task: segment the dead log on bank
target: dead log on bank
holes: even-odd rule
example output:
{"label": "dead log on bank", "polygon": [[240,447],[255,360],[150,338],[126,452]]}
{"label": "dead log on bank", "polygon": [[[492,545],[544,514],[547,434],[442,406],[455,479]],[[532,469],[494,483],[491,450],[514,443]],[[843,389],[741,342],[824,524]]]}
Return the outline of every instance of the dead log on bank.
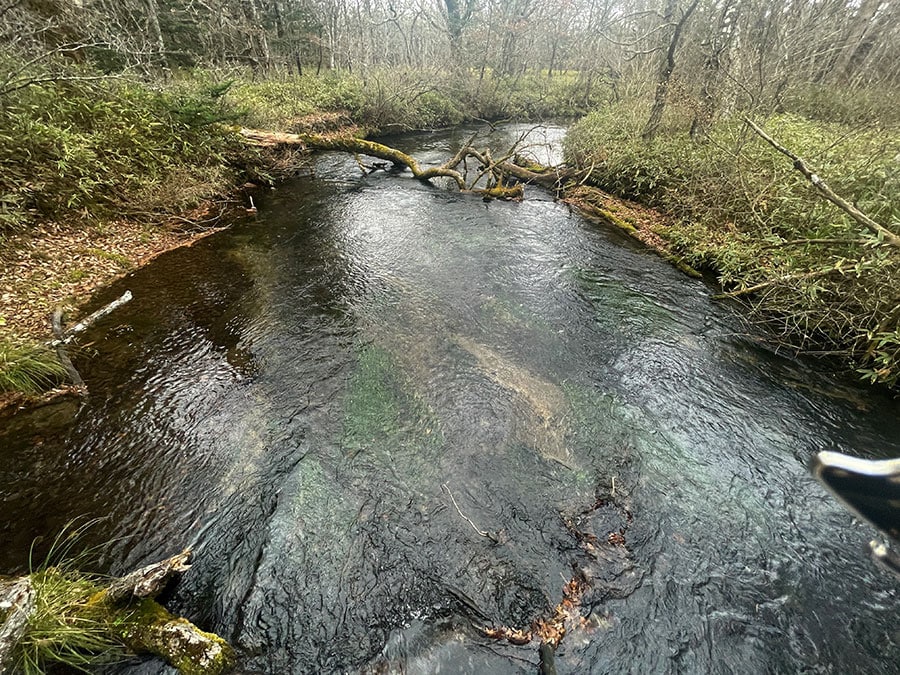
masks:
{"label": "dead log on bank", "polygon": [[133,299],[132,291],[126,291],[121,296],[84,318],[75,325],[56,335],[57,340],[51,343],[51,346],[57,346],[57,341],[60,341],[67,344],[73,340],[79,333],[83,332],[99,320]]}
{"label": "dead log on bank", "polygon": [[[162,591],[171,579],[189,569],[187,562],[191,552],[185,552],[141,569],[102,587],[71,571],[51,567],[0,585],[0,675],[17,672],[18,650],[26,649],[30,640],[43,640],[43,650],[57,638],[44,626],[40,636],[30,639],[31,618],[41,611],[43,624],[47,622],[47,607],[51,605],[56,613],[50,618],[59,624],[60,635],[73,625],[90,625],[92,630],[102,632],[101,640],[111,645],[118,645],[133,652],[155,654],[186,675],[221,675],[234,665],[234,652],[220,636],[203,631],[185,619],[174,616],[152,598]],[[50,587],[57,598],[61,587],[74,589],[58,607],[47,596]],[[90,664],[90,654],[83,654],[79,663],[83,666]],[[60,652],[69,649],[59,637]]]}

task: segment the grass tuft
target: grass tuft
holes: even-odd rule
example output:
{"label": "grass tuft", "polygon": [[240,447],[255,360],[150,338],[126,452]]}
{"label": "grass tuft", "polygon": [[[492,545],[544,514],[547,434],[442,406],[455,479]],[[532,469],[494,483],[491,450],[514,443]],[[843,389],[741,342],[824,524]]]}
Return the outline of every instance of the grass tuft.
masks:
{"label": "grass tuft", "polygon": [[66,373],[56,356],[50,349],[36,344],[17,344],[0,340],[0,392],[20,392],[37,394],[61,383]]}
{"label": "grass tuft", "polygon": [[99,666],[120,660],[125,656],[122,645],[114,639],[109,626],[109,612],[101,603],[91,604],[91,597],[101,589],[103,578],[77,571],[77,567],[88,564],[95,554],[96,549],[82,549],[83,534],[97,521],[87,521],[80,525],[69,523],[55,538],[46,556],[40,561],[34,561],[34,543],[30,557],[30,579],[34,592],[34,610],[29,617],[25,634],[15,647],[12,671],[26,675],[43,675],[59,665],[85,673],[95,672]]}

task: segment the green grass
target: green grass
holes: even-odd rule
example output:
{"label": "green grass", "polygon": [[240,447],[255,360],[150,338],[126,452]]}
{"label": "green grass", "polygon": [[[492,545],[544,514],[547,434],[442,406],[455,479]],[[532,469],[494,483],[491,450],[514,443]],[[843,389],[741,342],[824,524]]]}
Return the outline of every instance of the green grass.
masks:
{"label": "green grass", "polygon": [[34,592],[34,610],[29,617],[25,633],[15,647],[11,672],[22,673],[26,675],[43,675],[58,665],[86,673],[95,672],[100,665],[119,660],[125,656],[120,643],[115,640],[109,626],[109,612],[100,604],[93,605],[88,601],[102,586],[103,578],[77,571],[77,566],[86,564],[93,556],[93,549],[82,550],[83,533],[96,522],[88,521],[79,525],[70,522],[54,539],[46,556],[40,561],[34,559],[34,545],[31,553],[29,578]]}
{"label": "green grass", "polygon": [[107,622],[108,612],[103,606],[91,607],[87,601],[99,588],[95,581],[71,569],[49,567],[32,573],[30,577],[35,593],[35,610],[29,619],[25,635],[17,647],[18,660],[15,672],[36,675],[46,673],[51,664],[62,664],[86,673],[95,672],[98,665],[123,658],[123,649],[111,636]]}
{"label": "green grass", "polygon": [[26,393],[38,393],[59,384],[65,376],[65,371],[55,355],[51,350],[36,344],[17,344],[0,340],[0,391],[18,391]]}

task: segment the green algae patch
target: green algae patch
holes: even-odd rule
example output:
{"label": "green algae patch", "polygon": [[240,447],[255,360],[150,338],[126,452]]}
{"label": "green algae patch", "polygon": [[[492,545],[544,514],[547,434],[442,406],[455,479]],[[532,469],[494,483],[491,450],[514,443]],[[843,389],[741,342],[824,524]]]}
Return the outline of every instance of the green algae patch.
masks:
{"label": "green algae patch", "polygon": [[437,459],[443,444],[443,436],[440,423],[431,408],[415,390],[414,384],[404,373],[398,360],[387,350],[379,346],[367,345],[359,351],[356,368],[350,381],[345,401],[342,446],[349,461],[370,463],[388,468],[398,481],[411,492],[420,492],[424,482],[439,482]]}

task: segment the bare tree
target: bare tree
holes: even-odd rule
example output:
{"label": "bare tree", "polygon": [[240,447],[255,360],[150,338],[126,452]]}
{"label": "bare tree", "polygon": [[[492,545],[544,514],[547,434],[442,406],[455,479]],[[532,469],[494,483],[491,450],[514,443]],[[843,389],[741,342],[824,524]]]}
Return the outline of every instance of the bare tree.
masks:
{"label": "bare tree", "polygon": [[642,139],[646,142],[653,140],[660,126],[667,99],[669,84],[676,65],[675,55],[686,25],[698,4],[699,0],[693,0],[687,9],[683,10],[676,22],[676,16],[678,12],[678,0],[667,0],[667,4],[664,18],[666,30],[663,34],[668,38],[668,44],[656,86],[654,99],[649,118],[642,132]]}

